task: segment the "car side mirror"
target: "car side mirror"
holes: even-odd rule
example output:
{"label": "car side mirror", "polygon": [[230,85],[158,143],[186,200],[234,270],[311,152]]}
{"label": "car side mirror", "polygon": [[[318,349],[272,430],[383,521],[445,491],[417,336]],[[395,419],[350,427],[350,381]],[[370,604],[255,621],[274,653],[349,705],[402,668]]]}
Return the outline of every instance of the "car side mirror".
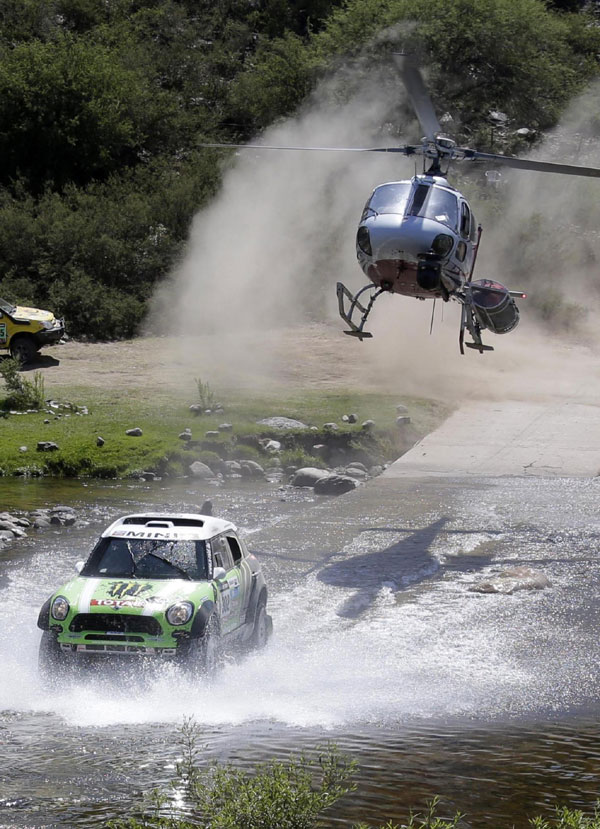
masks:
{"label": "car side mirror", "polygon": [[213,571],[213,579],[216,580],[222,580],[226,575],[226,571],[224,567],[215,567]]}
{"label": "car side mirror", "polygon": [[77,561],[75,565],[75,569],[78,574],[80,574],[84,566],[85,562],[86,561],[81,560]]}

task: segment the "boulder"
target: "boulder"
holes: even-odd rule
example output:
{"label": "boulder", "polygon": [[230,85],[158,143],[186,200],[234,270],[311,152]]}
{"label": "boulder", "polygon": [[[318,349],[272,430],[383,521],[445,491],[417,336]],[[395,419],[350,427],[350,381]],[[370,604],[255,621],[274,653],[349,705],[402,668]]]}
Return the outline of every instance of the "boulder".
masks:
{"label": "boulder", "polygon": [[328,422],[323,425],[323,430],[326,431],[337,431],[339,428],[338,424],[334,422]]}
{"label": "boulder", "polygon": [[396,419],[396,425],[400,427],[404,427],[410,424],[411,420],[410,416],[404,415],[399,415]]}
{"label": "boulder", "polygon": [[186,442],[191,440],[192,436],[191,431],[186,429],[181,433],[178,436],[179,439]]}
{"label": "boulder", "polygon": [[349,416],[345,414],[343,415],[342,415],[341,419],[343,423],[349,423]]}
{"label": "boulder", "polygon": [[240,460],[241,473],[243,477],[263,477],[265,473],[263,467],[258,463],[254,461],[250,460]]}
{"label": "boulder", "polygon": [[210,467],[203,463],[199,461],[195,461],[189,466],[189,470],[193,477],[205,479],[210,479],[216,477]]}
{"label": "boulder", "polygon": [[223,423],[218,426],[218,431],[221,432],[232,432],[233,430],[233,425],[229,423]]}
{"label": "boulder", "polygon": [[352,413],[348,415],[348,423],[353,424],[357,423],[358,421],[358,416],[356,413]]}
{"label": "boulder", "polygon": [[408,409],[405,405],[401,404],[397,404],[396,409],[397,415],[407,415],[408,413]]}
{"label": "boulder", "polygon": [[105,443],[104,437],[98,436],[97,435],[96,444],[98,447],[102,447]]}
{"label": "boulder", "polygon": [[300,429],[304,429],[308,428],[306,424],[298,420],[281,416],[273,416],[257,421],[258,425],[268,426],[266,427],[285,430]]}
{"label": "boulder", "polygon": [[353,478],[346,475],[328,474],[315,482],[314,487],[314,493],[321,495],[340,495],[346,493],[355,489],[358,485],[357,481]]}
{"label": "boulder", "polygon": [[487,580],[479,582],[469,587],[469,592],[484,593],[499,593],[509,595],[521,590],[537,590],[552,586],[550,580],[540,571],[535,570],[527,566],[518,566],[501,572]]}
{"label": "boulder", "polygon": [[220,434],[217,430],[209,430],[205,432],[205,438],[211,439],[212,438],[218,438]]}
{"label": "boulder", "polygon": [[224,472],[225,475],[241,475],[241,467],[240,463],[234,460],[228,460],[224,461],[223,460]]}
{"label": "boulder", "polygon": [[369,420],[366,420],[362,423],[361,428],[365,431],[370,431],[374,429],[375,425],[375,421],[371,419],[367,419]]}
{"label": "boulder", "polygon": [[349,466],[345,471],[345,475],[358,480],[366,480],[368,476],[365,470],[354,466]]}
{"label": "boulder", "polygon": [[282,446],[280,441],[272,440],[267,440],[262,444],[264,450],[270,453],[275,453],[281,451]]}
{"label": "boulder", "polygon": [[310,487],[315,486],[316,482],[329,474],[327,470],[311,467],[304,467],[295,471],[290,482],[292,486],[299,487],[309,486]]}
{"label": "boulder", "polygon": [[51,441],[39,441],[37,444],[37,451],[44,452],[48,452],[55,451],[59,450],[59,446],[55,443]]}
{"label": "boulder", "polygon": [[137,427],[125,431],[127,436],[131,436],[138,437],[143,435],[143,432],[141,428]]}

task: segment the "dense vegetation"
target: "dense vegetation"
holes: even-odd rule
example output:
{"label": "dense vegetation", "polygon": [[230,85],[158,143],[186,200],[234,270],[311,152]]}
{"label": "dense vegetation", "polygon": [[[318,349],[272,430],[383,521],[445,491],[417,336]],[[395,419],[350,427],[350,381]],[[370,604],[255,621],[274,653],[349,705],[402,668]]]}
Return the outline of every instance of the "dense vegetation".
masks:
{"label": "dense vegetation", "polygon": [[591,10],[574,0],[345,0],[5,0],[0,11],[0,293],[14,301],[48,307],[65,316],[70,333],[105,338],[130,336],[136,330],[154,288],[181,256],[192,216],[218,189],[223,160],[215,152],[198,147],[199,142],[247,139],[276,120],[293,112],[323,76],[347,60],[367,56],[366,66],[388,60],[389,51],[401,46],[421,53],[429,67],[433,98],[455,117],[459,136],[484,149],[489,141],[489,110],[503,110],[512,123],[542,130],[553,125],[569,98],[598,70],[600,30]]}

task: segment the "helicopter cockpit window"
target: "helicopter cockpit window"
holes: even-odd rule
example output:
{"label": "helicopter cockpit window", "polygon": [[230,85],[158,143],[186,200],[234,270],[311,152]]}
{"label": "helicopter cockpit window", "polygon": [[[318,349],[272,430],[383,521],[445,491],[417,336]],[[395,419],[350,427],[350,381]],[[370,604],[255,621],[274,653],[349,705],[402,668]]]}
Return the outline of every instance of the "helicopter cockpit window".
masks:
{"label": "helicopter cockpit window", "polygon": [[468,238],[470,234],[471,222],[471,215],[470,210],[468,206],[465,202],[461,202],[461,217],[460,232],[463,237]]}
{"label": "helicopter cockpit window", "polygon": [[409,182],[401,182],[382,185],[376,189],[367,203],[362,215],[362,220],[373,214],[383,214],[387,213],[404,214],[411,191],[411,186]]}
{"label": "helicopter cockpit window", "polygon": [[432,186],[423,211],[418,214],[446,225],[455,231],[458,223],[458,202],[455,194],[448,190],[436,186]]}

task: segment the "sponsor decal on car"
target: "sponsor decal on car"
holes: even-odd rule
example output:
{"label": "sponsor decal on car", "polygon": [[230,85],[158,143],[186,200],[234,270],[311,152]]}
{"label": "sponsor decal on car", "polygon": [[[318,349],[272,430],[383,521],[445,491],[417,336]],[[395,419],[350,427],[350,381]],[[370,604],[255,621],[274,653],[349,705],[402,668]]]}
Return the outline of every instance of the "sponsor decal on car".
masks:
{"label": "sponsor decal on car", "polygon": [[114,609],[127,608],[144,608],[146,603],[142,600],[130,599],[92,599],[89,606],[106,607],[110,607]]}
{"label": "sponsor decal on car", "polygon": [[109,583],[108,595],[113,598],[120,599],[124,598],[128,596],[133,597],[137,597],[151,589],[153,585],[146,583],[145,585],[135,581],[118,581]]}

